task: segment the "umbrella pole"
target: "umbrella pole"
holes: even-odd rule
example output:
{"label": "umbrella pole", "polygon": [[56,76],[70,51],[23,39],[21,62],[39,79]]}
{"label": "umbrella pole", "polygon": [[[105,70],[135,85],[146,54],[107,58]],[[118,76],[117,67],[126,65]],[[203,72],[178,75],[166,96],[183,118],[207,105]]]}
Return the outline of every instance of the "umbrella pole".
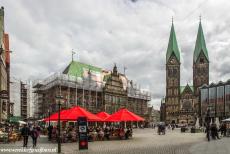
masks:
{"label": "umbrella pole", "polygon": [[97,126],[97,121],[95,124],[96,128]]}
{"label": "umbrella pole", "polygon": [[124,127],[125,129],[126,127],[126,122],[125,120]]}
{"label": "umbrella pole", "polygon": [[137,122],[137,129],[138,127],[138,120]]}

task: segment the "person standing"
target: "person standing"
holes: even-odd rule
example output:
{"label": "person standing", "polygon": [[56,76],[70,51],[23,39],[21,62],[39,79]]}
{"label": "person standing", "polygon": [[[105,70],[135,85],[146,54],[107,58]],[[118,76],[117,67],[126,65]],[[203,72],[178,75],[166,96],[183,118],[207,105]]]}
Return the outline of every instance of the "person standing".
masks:
{"label": "person standing", "polygon": [[49,142],[52,138],[52,134],[53,126],[51,124],[48,128],[48,136]]}
{"label": "person standing", "polygon": [[21,131],[21,135],[23,136],[23,147],[27,147],[28,139],[28,137],[30,132],[28,126],[25,124]]}
{"label": "person standing", "polygon": [[211,124],[207,123],[206,130],[206,136],[208,140],[209,142],[210,140],[210,125]]}
{"label": "person standing", "polygon": [[31,130],[31,135],[33,142],[33,147],[36,147],[37,143],[37,139],[39,135],[39,133],[36,127],[33,127],[32,132]]}

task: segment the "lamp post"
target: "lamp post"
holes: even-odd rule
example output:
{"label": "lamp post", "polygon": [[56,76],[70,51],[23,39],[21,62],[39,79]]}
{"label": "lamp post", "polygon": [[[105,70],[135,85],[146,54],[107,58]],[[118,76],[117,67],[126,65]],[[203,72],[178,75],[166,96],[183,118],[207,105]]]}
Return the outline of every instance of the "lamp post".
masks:
{"label": "lamp post", "polygon": [[57,101],[58,99],[58,153],[61,153],[61,137],[60,128],[61,130],[60,121],[60,115],[61,105],[61,101],[63,98],[63,96],[59,95],[57,96],[56,97]]}
{"label": "lamp post", "polygon": [[48,126],[50,129],[50,110],[48,108],[48,118],[49,116]]}

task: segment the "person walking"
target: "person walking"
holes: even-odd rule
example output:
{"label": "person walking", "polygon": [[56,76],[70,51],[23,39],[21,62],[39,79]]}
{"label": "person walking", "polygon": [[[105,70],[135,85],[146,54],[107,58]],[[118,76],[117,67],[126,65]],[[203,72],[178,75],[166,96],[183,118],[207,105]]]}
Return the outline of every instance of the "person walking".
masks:
{"label": "person walking", "polygon": [[39,135],[39,133],[36,127],[33,127],[32,132],[31,130],[31,135],[33,143],[33,147],[36,147],[37,143],[37,139]]}
{"label": "person walking", "polygon": [[214,124],[214,134],[215,138],[220,139],[217,126],[218,125]]}
{"label": "person walking", "polygon": [[209,142],[210,140],[210,125],[211,124],[207,123],[206,128],[206,136],[208,140]]}
{"label": "person walking", "polygon": [[21,134],[23,137],[23,147],[27,147],[28,141],[28,137],[30,132],[28,126],[25,124],[23,128],[21,130]]}
{"label": "person walking", "polygon": [[51,124],[48,128],[48,140],[50,141],[52,138],[52,134],[53,126]]}

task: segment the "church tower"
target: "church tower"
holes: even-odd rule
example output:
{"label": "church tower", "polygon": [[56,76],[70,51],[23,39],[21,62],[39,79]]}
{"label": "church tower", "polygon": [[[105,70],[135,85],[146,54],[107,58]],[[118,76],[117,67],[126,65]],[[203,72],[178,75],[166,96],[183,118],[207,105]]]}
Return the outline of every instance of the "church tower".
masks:
{"label": "church tower", "polygon": [[193,58],[193,80],[194,92],[195,96],[199,96],[199,90],[198,88],[204,84],[209,84],[209,63],[208,50],[207,50],[204,36],[202,26],[201,21],[200,19],[198,33],[197,35],[195,48]]}
{"label": "church tower", "polygon": [[180,86],[180,54],[178,46],[175,32],[174,28],[174,24],[172,23],[169,41],[167,50],[166,59],[166,122],[169,123],[177,123],[177,118],[176,114],[179,110],[179,106]]}

